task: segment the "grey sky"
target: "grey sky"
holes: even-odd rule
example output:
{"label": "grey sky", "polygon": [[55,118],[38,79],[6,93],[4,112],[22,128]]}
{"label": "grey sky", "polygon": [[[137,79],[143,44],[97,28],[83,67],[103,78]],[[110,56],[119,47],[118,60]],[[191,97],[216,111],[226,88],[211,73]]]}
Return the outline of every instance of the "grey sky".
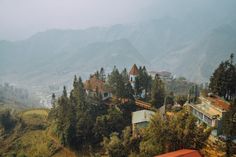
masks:
{"label": "grey sky", "polygon": [[60,29],[76,29],[85,28],[93,26],[106,26],[116,24],[130,23],[163,16],[184,17],[190,18],[194,17],[197,19],[208,17],[215,19],[223,19],[231,15],[235,16],[236,0],[0,0],[0,40],[17,40],[26,38],[37,32],[55,28]]}
{"label": "grey sky", "polygon": [[130,22],[135,21],[141,12],[147,8],[152,4],[153,0],[0,0],[0,40],[6,39],[8,40],[12,40],[24,38],[36,32],[54,28],[67,29],[71,29],[84,28],[92,26],[103,26],[120,23],[126,23]]}

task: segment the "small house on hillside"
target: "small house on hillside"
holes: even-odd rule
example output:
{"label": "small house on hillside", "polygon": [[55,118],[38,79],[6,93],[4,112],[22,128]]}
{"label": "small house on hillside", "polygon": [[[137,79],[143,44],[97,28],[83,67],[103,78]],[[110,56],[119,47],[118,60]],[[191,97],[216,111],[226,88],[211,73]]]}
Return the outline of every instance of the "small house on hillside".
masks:
{"label": "small house on hillside", "polygon": [[149,71],[149,74],[153,77],[151,78],[155,78],[155,77],[157,73],[159,77],[164,81],[169,81],[173,80],[173,77],[171,73],[167,71],[162,71],[158,72],[154,71]]}
{"label": "small house on hillside", "polygon": [[112,97],[112,92],[111,94],[110,90],[105,87],[105,82],[101,80],[100,80],[94,75],[88,80],[86,80],[85,84],[84,82],[85,89],[87,94],[94,96],[99,96],[99,94],[102,98],[102,100],[105,100],[111,97]]}
{"label": "small house on hillside", "polygon": [[155,113],[155,112],[148,110],[141,110],[139,111],[133,112],[132,115],[132,128],[133,136],[135,136],[139,134],[142,129],[147,127],[148,124],[151,119],[151,118]]}

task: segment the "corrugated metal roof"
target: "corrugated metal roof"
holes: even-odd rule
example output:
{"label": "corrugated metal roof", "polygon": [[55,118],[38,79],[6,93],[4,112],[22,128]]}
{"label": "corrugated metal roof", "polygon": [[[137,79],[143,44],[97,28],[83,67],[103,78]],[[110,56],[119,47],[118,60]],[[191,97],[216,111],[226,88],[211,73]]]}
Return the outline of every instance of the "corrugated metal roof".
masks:
{"label": "corrugated metal roof", "polygon": [[155,112],[148,110],[142,110],[134,112],[132,114],[132,124],[134,124],[144,122],[150,121],[151,117],[151,116],[155,114]]}

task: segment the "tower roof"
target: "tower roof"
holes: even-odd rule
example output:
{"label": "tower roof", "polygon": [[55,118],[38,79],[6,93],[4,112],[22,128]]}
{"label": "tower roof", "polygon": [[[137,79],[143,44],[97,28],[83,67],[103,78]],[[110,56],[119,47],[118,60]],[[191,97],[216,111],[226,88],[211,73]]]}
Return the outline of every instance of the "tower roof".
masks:
{"label": "tower roof", "polygon": [[131,75],[138,75],[139,73],[139,71],[136,65],[137,64],[134,64],[131,69],[129,73]]}

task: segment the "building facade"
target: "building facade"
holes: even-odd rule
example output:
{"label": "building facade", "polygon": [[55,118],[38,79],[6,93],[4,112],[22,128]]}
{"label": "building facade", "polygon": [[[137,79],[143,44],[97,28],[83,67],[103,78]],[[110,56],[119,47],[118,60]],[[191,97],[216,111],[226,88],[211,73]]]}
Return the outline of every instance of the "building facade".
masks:
{"label": "building facade", "polygon": [[143,129],[147,127],[149,122],[151,119],[151,118],[155,113],[155,112],[148,110],[142,110],[134,112],[132,114],[132,132],[133,136],[137,136]]}
{"label": "building facade", "polygon": [[200,97],[201,103],[199,104],[188,104],[189,106],[190,112],[201,122],[205,123],[207,126],[216,128],[212,131],[213,135],[218,135],[222,134],[222,121],[226,114],[229,109],[230,105],[226,102],[222,100],[218,97]]}
{"label": "building facade", "polygon": [[95,75],[93,76],[88,80],[86,80],[85,84],[84,82],[85,89],[87,94],[91,96],[101,96],[102,100],[104,100],[108,99],[112,97],[112,94],[109,89],[105,87],[105,82],[101,80],[99,80]]}

